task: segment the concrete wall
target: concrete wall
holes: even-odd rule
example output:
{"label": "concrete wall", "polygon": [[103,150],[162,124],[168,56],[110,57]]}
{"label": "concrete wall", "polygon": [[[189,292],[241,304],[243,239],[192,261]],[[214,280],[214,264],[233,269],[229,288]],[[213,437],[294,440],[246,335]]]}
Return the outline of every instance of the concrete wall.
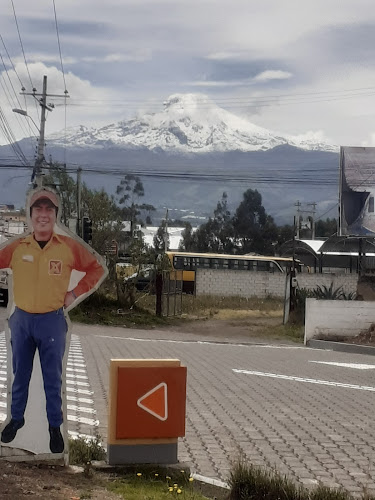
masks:
{"label": "concrete wall", "polygon": [[[284,298],[286,277],[286,273],[250,272],[234,270],[196,269],[196,295],[203,295],[237,296],[248,297],[256,296],[262,298],[269,296]],[[358,275],[354,274],[343,274],[339,275],[323,274],[314,274],[302,273],[297,276],[298,287],[312,289],[317,287],[317,285],[326,285],[328,288],[333,281],[334,290],[341,285],[346,293],[351,292],[356,292]]]}
{"label": "concrete wall", "polygon": [[316,274],[302,273],[297,275],[297,280],[299,288],[303,288],[312,289],[316,288],[318,285],[322,287],[323,286],[329,287],[333,281],[333,289],[336,289],[342,286],[342,290],[346,293],[350,293],[352,292],[356,293],[357,289],[358,278],[358,274]]}
{"label": "concrete wall", "polygon": [[332,300],[320,300],[309,298],[306,301],[305,330],[305,344],[311,339],[335,339],[339,340],[344,337],[354,337],[363,331],[368,330],[371,324],[375,323],[375,311],[374,302],[358,301]]}
{"label": "concrete wall", "polygon": [[264,298],[270,296],[283,298],[285,293],[286,277],[286,273],[253,272],[249,271],[202,269],[197,269],[196,274],[196,295],[203,295],[237,296],[248,297],[256,296],[260,298]]}

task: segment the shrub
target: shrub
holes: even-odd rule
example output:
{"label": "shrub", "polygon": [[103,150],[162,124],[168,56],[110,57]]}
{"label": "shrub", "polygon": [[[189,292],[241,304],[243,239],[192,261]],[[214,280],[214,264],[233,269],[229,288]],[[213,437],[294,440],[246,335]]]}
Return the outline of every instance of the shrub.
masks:
{"label": "shrub", "polygon": [[85,465],[90,462],[96,460],[100,461],[106,459],[106,454],[105,450],[102,445],[100,436],[97,436],[92,439],[81,437],[74,439],[69,439],[69,460],[72,465]]}

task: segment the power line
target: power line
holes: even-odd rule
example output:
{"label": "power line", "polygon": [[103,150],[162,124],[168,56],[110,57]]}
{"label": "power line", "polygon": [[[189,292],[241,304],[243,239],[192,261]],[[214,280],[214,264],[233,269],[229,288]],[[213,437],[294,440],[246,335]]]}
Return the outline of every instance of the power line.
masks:
{"label": "power line", "polygon": [[330,212],[338,207],[339,203],[336,203],[335,205],[326,211],[322,214],[317,217],[316,216],[315,222],[322,219],[322,217],[323,217]]}
{"label": "power line", "polygon": [[19,81],[21,86],[21,90],[24,91],[25,89],[25,88],[16,69],[14,64],[10,56],[4,41],[2,36],[0,33],[0,38],[1,40],[7,55],[9,60],[16,75]]}
{"label": "power line", "polygon": [[[14,16],[16,26],[23,55],[25,64],[29,78],[33,92],[34,91],[36,90],[33,84],[29,70],[29,69],[26,58],[22,40],[20,32],[15,9],[13,0],[11,0]],[[39,116],[39,109],[37,104],[35,102],[38,118]]]}
{"label": "power line", "polygon": [[4,135],[8,141],[14,152],[19,158],[21,162],[25,165],[27,165],[27,160],[24,154],[19,145],[16,141],[15,137],[11,128],[0,105],[0,127],[3,131]]}
{"label": "power line", "polygon": [[[18,98],[18,96],[15,90],[7,69],[3,58],[0,52],[0,57],[3,65],[11,87],[13,91],[13,93],[20,108],[22,107]],[[11,92],[9,90],[5,80],[4,79],[4,84],[7,90],[7,92],[6,92],[4,87],[1,81],[2,86],[6,97],[11,108],[17,107],[17,104],[15,107],[10,101]],[[27,137],[28,133],[23,122],[20,120],[18,116],[16,116],[18,122],[23,131],[23,132]],[[30,135],[32,135],[31,132],[30,125],[29,127],[30,131]],[[12,96],[13,103],[15,102]],[[7,94],[8,91],[9,95],[9,97]]]}
{"label": "power line", "polygon": [[[12,59],[11,58],[8,50],[6,46],[3,38],[0,33],[0,37],[5,50],[11,65],[20,83],[21,87],[21,91],[24,92],[25,88],[17,71],[14,64]],[[26,96],[24,96],[24,101],[26,112],[28,112],[27,102],[26,100]],[[31,136],[33,135],[32,132],[31,128],[30,123],[28,123],[28,127],[30,135]],[[20,109],[23,106],[19,103]],[[9,79],[9,74],[8,77]],[[18,101],[18,96],[17,99]]]}
{"label": "power line", "polygon": [[[324,91],[308,94],[297,94],[241,98],[217,98],[214,102],[229,108],[265,106],[299,104],[307,104],[321,102],[331,102],[339,100],[346,100],[361,97],[369,97],[375,95],[375,88],[370,87],[366,90],[371,90],[371,92],[362,93],[355,90],[349,91],[345,91],[347,95],[338,95],[338,92],[345,92],[343,91]],[[146,103],[142,100],[132,99],[133,100],[119,99],[110,100],[100,99],[81,99],[77,102],[73,99],[69,102],[69,106],[78,107],[90,107],[113,106],[117,108],[120,106],[133,109],[138,109],[140,105],[144,105],[150,109],[155,109],[160,110],[162,104],[156,103]],[[193,104],[181,103],[182,109],[192,109],[197,107],[201,109],[206,109],[212,106],[212,102],[206,102],[204,99],[200,101],[198,100]],[[322,93],[328,93],[328,96],[318,97]]]}
{"label": "power line", "polygon": [[54,13],[55,23],[57,38],[61,66],[64,84],[64,91],[67,91],[66,86],[65,75],[63,63],[61,48],[59,33],[57,18],[56,8],[55,4],[55,0],[51,0],[53,1],[53,5]]}
{"label": "power line", "polygon": [[68,92],[66,86],[65,74],[64,69],[62,55],[60,40],[59,33],[57,17],[55,2],[55,0],[52,0],[53,2],[54,13],[57,38],[61,67],[64,85],[64,92],[65,96],[64,105],[64,162],[66,165],[66,143],[67,115],[67,96]]}

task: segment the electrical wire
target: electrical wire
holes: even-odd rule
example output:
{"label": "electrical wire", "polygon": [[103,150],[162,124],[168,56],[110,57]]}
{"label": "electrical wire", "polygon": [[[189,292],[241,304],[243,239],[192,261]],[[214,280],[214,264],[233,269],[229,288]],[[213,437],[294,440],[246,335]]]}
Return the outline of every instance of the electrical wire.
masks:
{"label": "electrical wire", "polygon": [[[362,97],[370,97],[375,95],[375,88],[369,88],[371,92],[362,93],[353,91],[345,91],[350,93],[339,95],[335,92],[329,91],[330,95],[319,97],[319,94],[327,91],[311,93],[311,97],[305,94],[306,97],[297,97],[300,95],[304,96],[304,94],[285,95],[242,98],[227,98],[217,98],[214,102],[230,109],[241,108],[253,108],[261,106],[266,107],[277,105],[281,106],[296,104],[315,104],[321,102],[334,102],[340,100],[345,100]],[[144,101],[134,99],[130,100],[122,99],[111,100],[97,99],[81,99],[76,101],[72,98],[67,106],[89,108],[110,107],[132,109],[138,109],[140,105],[145,105],[150,111],[155,110],[161,110],[161,105],[158,103],[144,103]],[[186,109],[209,109],[213,103],[198,99],[194,104],[181,103],[181,108]]]}
{"label": "electrical wire", "polygon": [[57,17],[55,2],[55,0],[52,0],[53,4],[54,13],[55,23],[57,38],[59,53],[61,66],[64,84],[64,91],[66,91],[67,90],[66,85],[65,75],[63,63],[61,47],[59,33]]}
{"label": "electrical wire", "polygon": [[[23,44],[21,36],[19,27],[16,13],[13,0],[11,0],[12,5],[13,9],[14,17],[20,43],[24,59],[25,64],[29,78],[33,92],[35,88],[33,84],[29,70],[29,69],[26,58]],[[37,104],[35,103],[38,117],[39,119],[39,108]]]}
{"label": "electrical wire", "polygon": [[[5,51],[7,55],[11,65],[18,79],[21,86],[21,90],[25,92],[25,88],[21,79],[10,56],[9,52],[6,46],[3,38],[1,34],[0,33],[0,38],[4,47]],[[26,95],[24,95],[24,101],[26,113],[28,113],[28,108],[27,104]],[[30,136],[33,136],[30,123],[29,122],[27,123],[28,127]],[[19,101],[17,96],[17,99],[19,103],[19,107],[22,108],[22,106]],[[9,76],[8,74],[8,78],[10,79]]]}
{"label": "electrical wire", "polygon": [[64,164],[66,164],[66,152],[67,138],[66,134],[67,124],[67,94],[68,92],[66,86],[66,82],[62,55],[60,39],[58,25],[56,9],[55,0],[52,0],[53,4],[55,23],[57,38],[61,67],[64,85],[64,92],[65,96],[64,103]]}
{"label": "electrical wire", "polygon": [[16,141],[15,137],[11,128],[0,105],[0,127],[13,150],[23,164],[27,166],[28,161],[19,145]]}
{"label": "electrical wire", "polygon": [[21,86],[21,90],[25,90],[25,88],[18,73],[12,60],[10,56],[6,46],[3,38],[1,34],[0,33],[0,38],[1,40],[7,55],[13,69],[19,81]]}

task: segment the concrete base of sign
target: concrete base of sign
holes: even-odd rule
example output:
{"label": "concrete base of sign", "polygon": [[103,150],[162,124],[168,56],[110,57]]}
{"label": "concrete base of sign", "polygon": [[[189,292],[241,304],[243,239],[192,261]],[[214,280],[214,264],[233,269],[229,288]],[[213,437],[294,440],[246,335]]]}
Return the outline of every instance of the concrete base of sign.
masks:
{"label": "concrete base of sign", "polygon": [[107,449],[107,457],[109,465],[134,464],[173,464],[178,462],[177,455],[177,443],[166,443],[162,444],[138,444],[134,445],[108,444]]}

